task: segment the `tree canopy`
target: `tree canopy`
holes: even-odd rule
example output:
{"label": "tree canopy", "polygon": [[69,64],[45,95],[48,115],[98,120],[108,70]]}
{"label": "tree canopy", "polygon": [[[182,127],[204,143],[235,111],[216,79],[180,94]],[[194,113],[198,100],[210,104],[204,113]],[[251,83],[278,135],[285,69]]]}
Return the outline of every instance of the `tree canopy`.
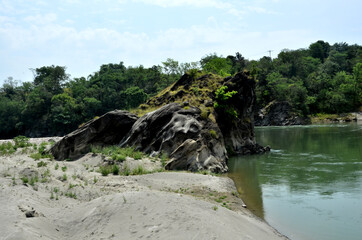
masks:
{"label": "tree canopy", "polygon": [[231,76],[238,72],[247,70],[257,82],[256,92],[258,108],[264,107],[273,100],[282,101],[288,101],[294,109],[304,115],[318,113],[338,113],[358,110],[362,104],[362,46],[354,44],[338,43],[331,45],[327,42],[321,40],[311,44],[305,49],[290,50],[286,49],[280,52],[276,58],[264,57],[258,60],[247,60],[238,52],[233,56],[222,57],[214,53],[206,55],[198,62],[182,63],[170,58],[158,65],[147,68],[141,65],[127,67],[121,62],[117,64],[105,64],[100,66],[99,70],[85,77],[77,78],[71,78],[64,66],[44,66],[33,70],[34,78],[33,82],[21,82],[9,77],[0,89],[0,138],[9,138],[17,135],[40,136],[62,135],[74,130],[81,124],[95,117],[115,109],[132,109],[143,103],[148,99],[179,79],[186,72],[202,74],[212,73],[224,77]]}

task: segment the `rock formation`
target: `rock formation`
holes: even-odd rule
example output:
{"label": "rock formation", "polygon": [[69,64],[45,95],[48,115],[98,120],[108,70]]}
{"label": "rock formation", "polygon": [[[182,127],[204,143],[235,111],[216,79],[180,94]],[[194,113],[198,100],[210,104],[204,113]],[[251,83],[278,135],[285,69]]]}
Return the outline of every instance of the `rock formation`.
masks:
{"label": "rock formation", "polygon": [[165,153],[171,157],[165,168],[174,170],[179,169],[197,171],[206,169],[215,172],[227,172],[226,162],[227,156],[221,132],[218,126],[208,118],[201,117],[201,110],[195,107],[191,107],[186,104],[171,103],[153,112],[146,114],[138,120],[136,122],[129,133],[121,143],[121,146],[133,146],[138,150],[154,155]]}
{"label": "rock formation", "polygon": [[268,149],[262,147],[255,142],[254,130],[253,107],[256,101],[255,88],[255,81],[246,74],[248,73],[240,72],[232,78],[226,78],[223,86],[227,86],[227,91],[236,91],[236,94],[227,102],[228,108],[235,111],[235,116],[230,116],[230,114],[222,109],[216,108],[216,120],[224,136],[225,144],[229,154],[248,154],[261,153],[267,151]]}
{"label": "rock formation", "polygon": [[[113,111],[87,123],[79,129],[67,135],[52,147],[51,151],[55,158],[60,160],[69,158],[74,159],[89,151],[90,145],[103,145],[120,144],[121,147],[130,146],[147,153],[154,155],[165,153],[169,155],[170,160],[166,165],[166,169],[179,169],[195,171],[204,170],[209,170],[213,172],[227,172],[227,154],[243,154],[258,153],[269,150],[258,145],[255,141],[252,109],[255,102],[255,81],[244,72],[240,72],[233,77],[224,78],[211,74],[200,76],[198,72],[193,75],[186,74],[178,81],[144,104],[140,106],[139,110],[148,112],[137,120],[136,116],[124,111]],[[225,89],[225,97],[215,93],[219,89]]]}
{"label": "rock formation", "polygon": [[299,125],[304,125],[310,123],[310,119],[300,116],[294,112],[291,106],[288,102],[281,102],[273,101],[263,108],[259,110],[255,116],[255,126],[276,126]]}
{"label": "rock formation", "polygon": [[81,127],[65,136],[52,147],[50,151],[57,160],[71,159],[73,160],[90,151],[91,145],[97,145],[101,146],[118,144],[121,140],[129,131],[138,118],[137,116],[126,111],[116,110],[109,112],[98,118],[92,120],[86,123]]}

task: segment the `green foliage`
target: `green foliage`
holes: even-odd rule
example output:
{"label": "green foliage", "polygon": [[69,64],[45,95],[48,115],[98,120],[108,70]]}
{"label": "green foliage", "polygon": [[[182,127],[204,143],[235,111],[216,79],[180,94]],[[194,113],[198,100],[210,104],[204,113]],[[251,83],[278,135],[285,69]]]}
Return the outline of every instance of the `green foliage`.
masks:
{"label": "green foliage", "polygon": [[68,178],[66,174],[64,173],[62,177],[62,181],[67,181]]}
{"label": "green foliage", "polygon": [[75,192],[66,192],[64,195],[69,198],[77,199],[77,196]]}
{"label": "green foliage", "polygon": [[361,90],[361,84],[358,84],[358,78],[355,77],[355,71],[358,71],[358,64],[361,64],[362,51],[362,47],[358,45],[349,45],[345,43],[337,43],[331,46],[328,42],[318,41],[309,45],[309,49],[287,50],[283,50],[276,59],[270,59],[268,65],[266,60],[261,59],[246,67],[255,71],[254,75],[258,83],[256,91],[258,106],[265,106],[270,102],[274,100],[281,101],[288,101],[294,109],[304,115],[322,112],[329,113],[336,113],[356,111],[362,105]]}
{"label": "green foliage", "polygon": [[207,72],[212,72],[210,73],[218,74],[223,77],[229,76],[231,75],[232,63],[228,58],[218,57],[214,55],[212,55],[208,60],[207,57],[202,60],[203,62],[203,70]]}
{"label": "green foliage", "polygon": [[144,155],[141,151],[137,151],[132,147],[120,148],[119,146],[115,145],[114,146],[102,147],[96,146],[92,146],[91,148],[91,152],[94,153],[99,153],[112,158],[113,160],[121,162],[125,160],[127,156],[128,157],[134,158],[136,160],[141,159]]}
{"label": "green foliage", "polygon": [[[128,109],[135,108],[179,79],[187,71],[193,79],[198,79],[206,73],[211,73],[207,85],[190,86],[194,96],[190,103],[198,103],[208,95],[207,90],[214,91],[220,86],[218,82],[210,79],[215,77],[220,78],[232,75],[239,71],[248,70],[257,83],[256,91],[257,105],[262,108],[272,101],[282,99],[291,103],[294,109],[304,114],[312,114],[320,112],[334,113],[346,111],[357,111],[362,104],[361,81],[362,46],[356,44],[338,43],[332,45],[320,40],[303,49],[292,50],[284,49],[278,54],[277,58],[263,57],[258,60],[247,60],[239,53],[225,58],[214,53],[202,57],[199,62],[181,63],[169,58],[159,66],[153,66],[147,69],[141,65],[134,67],[127,67],[121,62],[117,64],[107,64],[100,66],[99,70],[85,77],[70,79],[65,66],[45,66],[33,69],[34,81],[21,83],[9,77],[0,89],[0,137],[6,139],[10,139],[16,136],[28,134],[57,135],[64,135],[74,130],[81,124],[114,109]],[[10,154],[15,148],[5,150],[3,146],[0,154]],[[231,109],[223,109],[230,115],[236,117],[236,112]],[[149,110],[153,110],[161,104],[154,103]],[[176,99],[180,101],[187,99]]]}
{"label": "green foliage", "polygon": [[120,171],[120,170],[119,166],[115,164],[115,165],[112,166],[112,171],[113,175],[118,175]]}
{"label": "green foliage", "polygon": [[131,174],[134,175],[141,175],[149,173],[142,167],[144,166],[138,165],[137,167],[133,169]]}
{"label": "green foliage", "polygon": [[46,145],[48,145],[48,143],[46,142],[42,142],[38,148],[37,147],[38,151],[39,152],[33,153],[29,156],[35,160],[39,160],[44,158],[48,158],[53,159],[53,156],[49,153],[46,152]]}
{"label": "green foliage", "polygon": [[171,66],[170,71],[165,71],[161,66],[154,66],[150,68],[145,68],[141,65],[136,67],[126,67],[122,63],[102,65],[99,71],[85,77],[70,79],[65,67],[57,66],[46,66],[32,70],[34,74],[34,82],[26,82],[19,86],[19,82],[9,78],[0,90],[0,137],[11,138],[18,135],[22,135],[26,132],[33,133],[40,132],[45,135],[63,135],[74,130],[82,123],[91,119],[96,115],[102,115],[107,112],[116,109],[127,109],[135,107],[167,86],[179,79],[181,72],[197,67],[196,63],[177,64],[180,73],[174,73]]}
{"label": "green foliage", "polygon": [[129,176],[130,174],[130,169],[128,165],[126,164],[124,164],[122,172],[121,171],[120,175]]}
{"label": "green foliage", "polygon": [[34,186],[36,182],[37,182],[39,181],[38,176],[34,176],[29,179],[28,177],[24,176],[22,176],[21,179],[23,183],[23,184],[27,184],[28,183],[32,186]]}
{"label": "green foliage", "polygon": [[215,130],[211,129],[209,132],[212,137],[216,139],[217,137],[218,139],[218,136]]}
{"label": "green foliage", "polygon": [[6,143],[1,143],[0,146],[0,156],[3,155],[10,155],[16,152],[16,148],[15,145],[14,145],[10,142],[4,142]]}
{"label": "green foliage", "polygon": [[38,169],[40,167],[46,167],[47,165],[47,163],[42,161],[38,162],[37,165]]}
{"label": "green foliage", "polygon": [[104,166],[100,166],[99,168],[99,172],[103,175],[101,176],[106,176],[112,172],[112,166],[108,165]]}
{"label": "green foliage", "polygon": [[27,147],[32,145],[29,142],[29,138],[28,138],[24,136],[18,136],[13,139],[13,140],[15,143],[15,147],[20,148],[22,148]]}
{"label": "green foliage", "polygon": [[21,178],[21,179],[23,183],[23,184],[27,184],[29,181],[28,177],[24,177],[26,176],[22,177]]}
{"label": "green foliage", "polygon": [[236,94],[237,94],[237,91],[225,91],[229,88],[227,86],[223,86],[216,90],[215,95],[214,108],[218,111],[220,111],[226,114],[230,117],[233,118],[237,118],[238,116],[237,112],[236,111],[229,103],[230,103],[230,99]]}

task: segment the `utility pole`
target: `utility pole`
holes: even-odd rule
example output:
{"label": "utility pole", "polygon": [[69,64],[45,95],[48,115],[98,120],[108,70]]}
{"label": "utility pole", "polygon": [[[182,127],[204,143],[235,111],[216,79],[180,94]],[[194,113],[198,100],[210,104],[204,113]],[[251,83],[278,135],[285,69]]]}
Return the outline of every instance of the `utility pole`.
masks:
{"label": "utility pole", "polygon": [[271,52],[274,50],[270,50],[266,51],[270,53],[269,54],[270,59],[272,59],[271,56]]}

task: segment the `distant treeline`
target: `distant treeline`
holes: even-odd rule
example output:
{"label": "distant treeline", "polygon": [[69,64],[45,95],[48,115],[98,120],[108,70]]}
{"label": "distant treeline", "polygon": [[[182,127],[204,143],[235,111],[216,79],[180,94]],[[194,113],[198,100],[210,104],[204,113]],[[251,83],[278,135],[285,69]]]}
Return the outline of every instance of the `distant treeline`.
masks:
{"label": "distant treeline", "polygon": [[134,108],[180,78],[182,74],[192,69],[197,69],[205,73],[214,73],[225,77],[247,69],[257,82],[256,90],[258,107],[263,107],[273,100],[290,102],[294,109],[303,115],[323,112],[328,113],[348,112],[357,110],[362,105],[362,46],[343,43],[337,43],[333,45],[323,41],[312,43],[307,49],[289,50],[283,50],[276,58],[264,57],[259,60],[247,60],[239,52],[234,56],[221,57],[215,53],[204,56],[199,62],[185,63],[180,63],[172,59],[168,59],[160,65],[146,68],[141,65],[136,67],[126,67],[123,63],[102,65],[98,71],[86,77],[71,79],[66,72],[66,67],[58,66],[44,66],[33,70],[34,78],[33,82],[20,82],[9,77],[0,89],[0,138],[11,138],[18,135],[39,136],[63,135],[75,129],[81,124],[95,117],[114,109],[129,109]]}

